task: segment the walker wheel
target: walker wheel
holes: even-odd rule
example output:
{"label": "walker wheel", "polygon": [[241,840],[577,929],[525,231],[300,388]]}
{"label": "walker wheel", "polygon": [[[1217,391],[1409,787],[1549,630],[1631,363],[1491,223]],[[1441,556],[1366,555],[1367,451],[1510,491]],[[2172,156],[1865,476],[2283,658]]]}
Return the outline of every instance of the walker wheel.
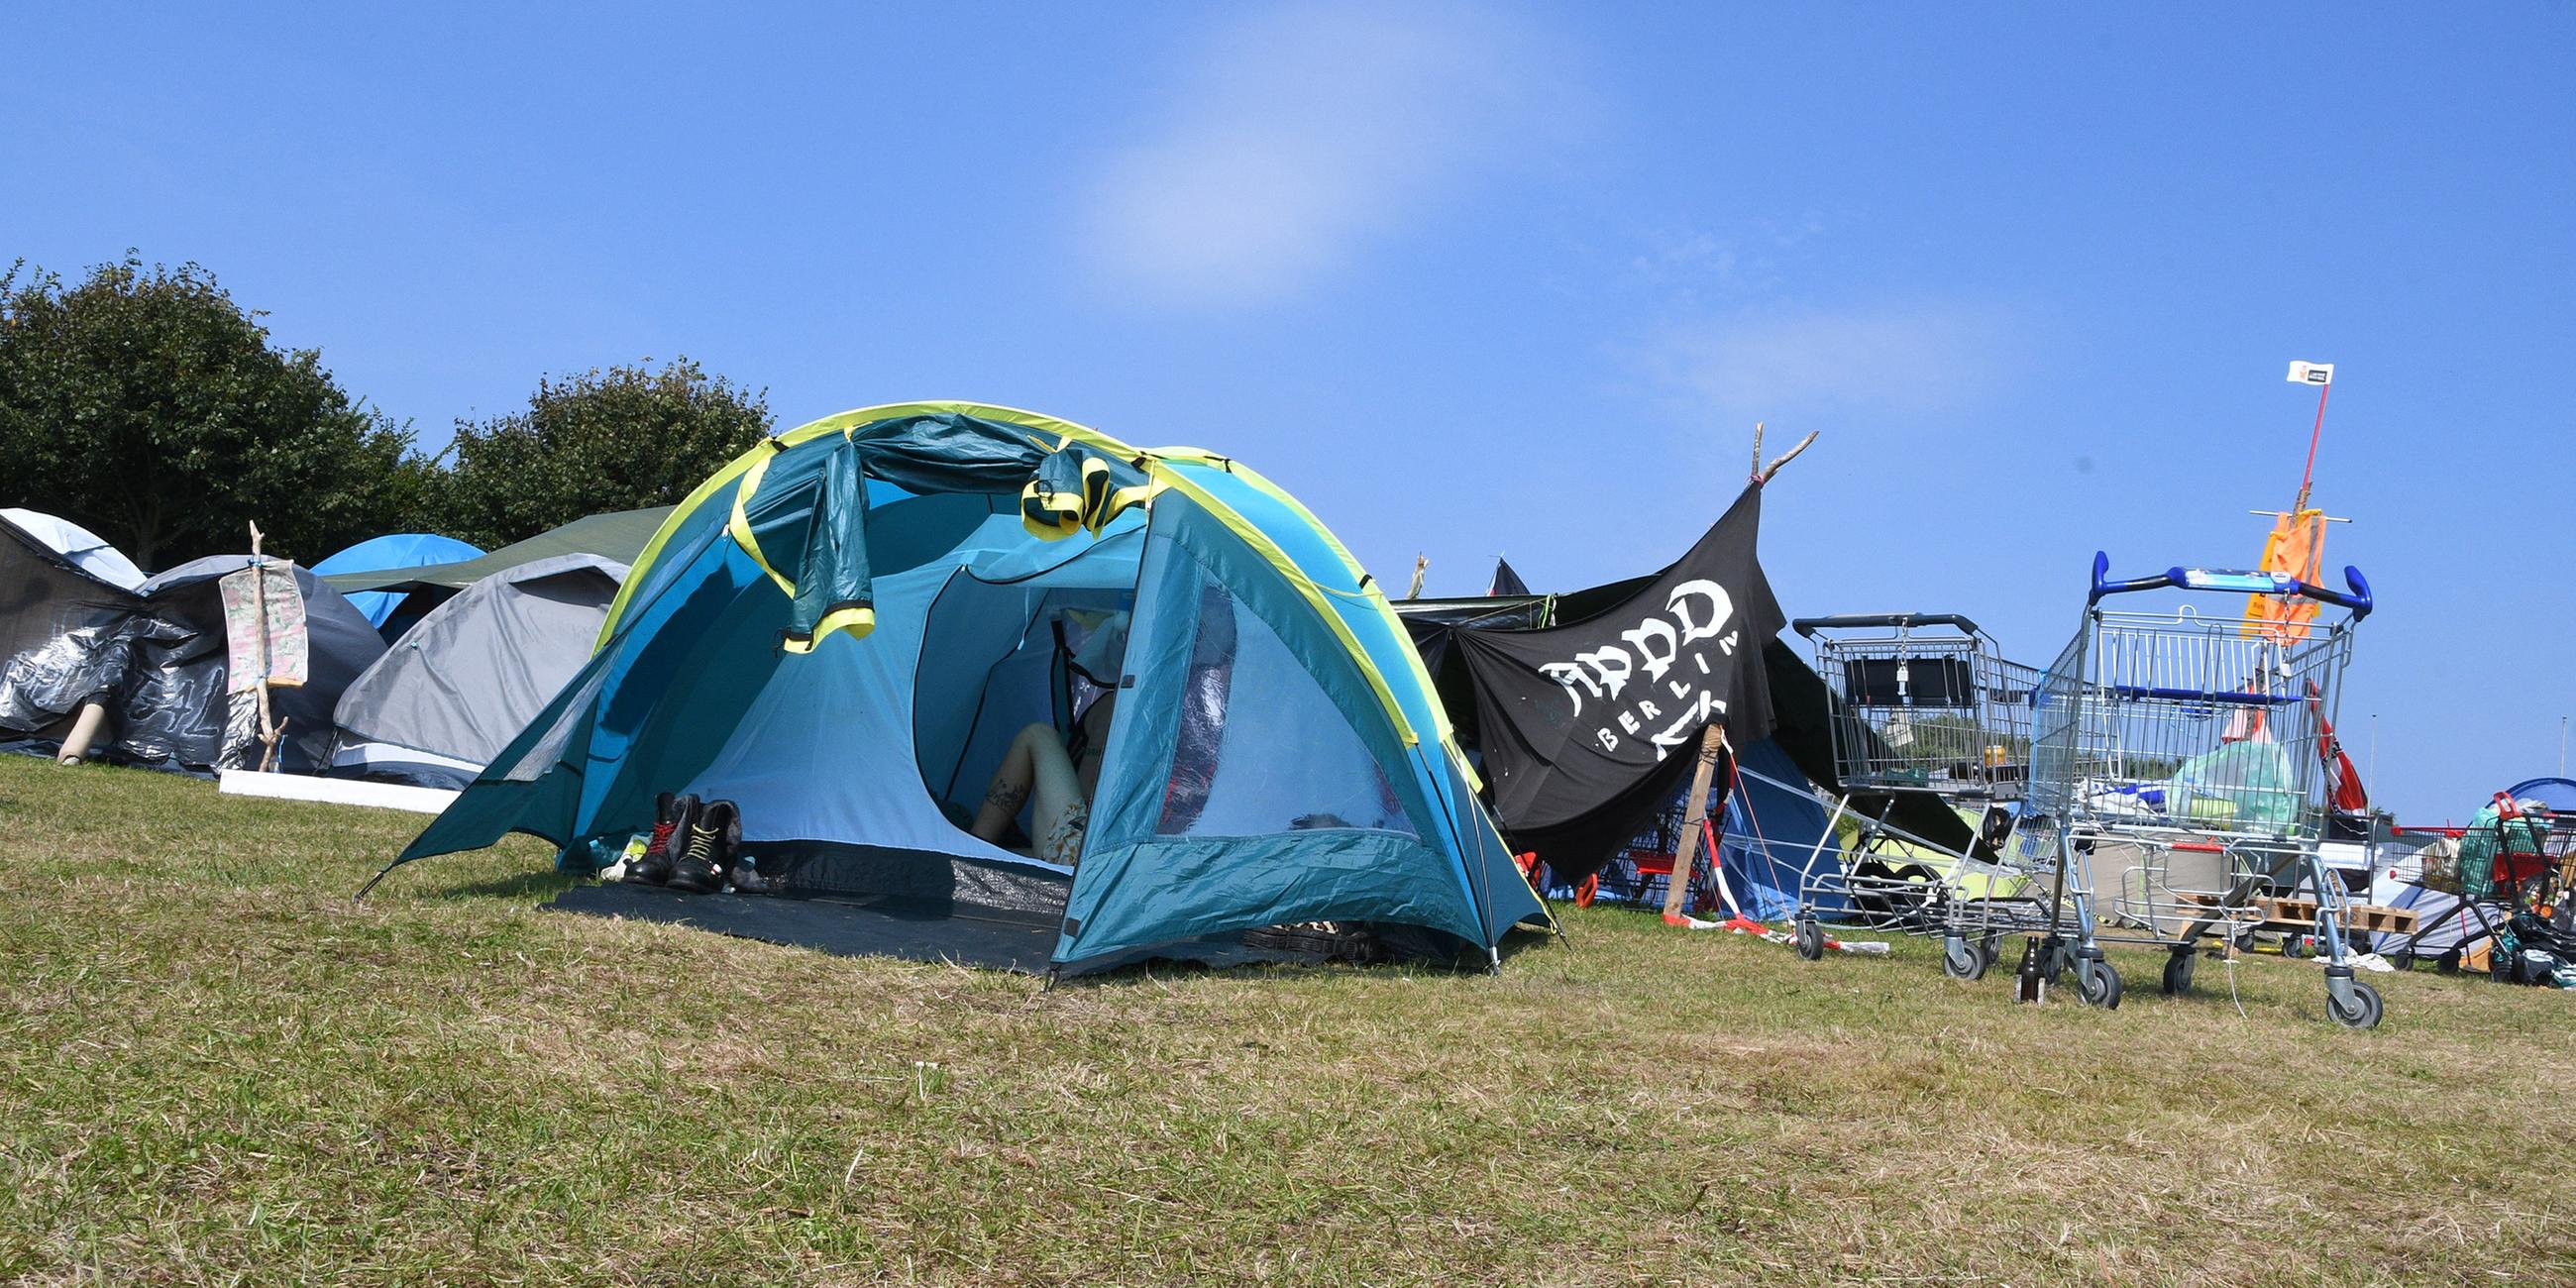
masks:
{"label": "walker wheel", "polygon": [[1802,918],[1796,922],[1793,931],[1793,945],[1800,958],[1811,961],[1819,960],[1825,952],[1824,937],[1818,923],[1811,919]]}
{"label": "walker wheel", "polygon": [[1991,961],[1982,949],[1962,938],[1953,937],[1944,941],[1943,964],[1944,972],[1954,978],[1969,981],[1979,980],[1986,972]]}

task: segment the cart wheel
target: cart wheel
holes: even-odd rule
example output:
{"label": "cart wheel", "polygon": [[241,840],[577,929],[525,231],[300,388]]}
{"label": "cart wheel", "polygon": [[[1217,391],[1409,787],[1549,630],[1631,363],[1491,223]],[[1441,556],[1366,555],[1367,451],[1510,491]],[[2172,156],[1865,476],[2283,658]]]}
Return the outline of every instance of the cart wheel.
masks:
{"label": "cart wheel", "polygon": [[2189,949],[2173,952],[2166,964],[2163,973],[2162,988],[2166,995],[2183,995],[2190,991],[2196,970],[2197,953]]}
{"label": "cart wheel", "polygon": [[2363,1030],[2375,1028],[2383,1017],[2384,1006],[2381,997],[2371,985],[2355,980],[2352,985],[2353,1002],[2349,1010],[2337,1003],[2329,992],[2327,1008],[2331,1019],[2338,1024],[2348,1028]]}
{"label": "cart wheel", "polygon": [[2457,948],[2444,953],[2435,959],[2437,973],[2448,975],[2457,975],[2461,969],[2461,957]]}
{"label": "cart wheel", "polygon": [[1982,949],[1962,938],[1952,937],[1944,942],[1943,965],[1945,973],[1956,979],[1972,981],[1980,979],[1987,971],[1990,961]]}
{"label": "cart wheel", "polygon": [[1588,876],[1576,889],[1574,900],[1576,907],[1587,908],[1593,906],[1600,888],[1600,878],[1597,872]]}
{"label": "cart wheel", "polygon": [[2122,995],[2123,987],[2119,973],[2106,961],[2085,961],[2078,963],[2079,995],[2086,1004],[2105,1010],[2117,1009]]}
{"label": "cart wheel", "polygon": [[1999,933],[1989,932],[1979,941],[1978,950],[1984,962],[1984,968],[1990,970],[1999,961],[2001,937]]}
{"label": "cart wheel", "polygon": [[2398,950],[2383,955],[2383,959],[2387,961],[2394,970],[2403,972],[2412,970],[2416,959],[2412,952]]}
{"label": "cart wheel", "polygon": [[2294,935],[2283,936],[2281,947],[2282,956],[2286,959],[2303,959],[2311,955],[2303,937]]}
{"label": "cart wheel", "polygon": [[1802,918],[1796,922],[1793,932],[1793,945],[1800,958],[1811,961],[1820,959],[1824,952],[1824,937],[1818,924],[1811,918]]}

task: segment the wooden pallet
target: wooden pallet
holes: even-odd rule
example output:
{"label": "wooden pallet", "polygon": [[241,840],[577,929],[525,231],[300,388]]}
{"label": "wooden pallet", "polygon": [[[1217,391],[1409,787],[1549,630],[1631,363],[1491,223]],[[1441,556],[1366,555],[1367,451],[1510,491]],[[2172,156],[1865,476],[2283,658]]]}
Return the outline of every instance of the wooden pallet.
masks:
{"label": "wooden pallet", "polygon": [[[2277,897],[2256,897],[2245,907],[2223,910],[2225,920],[2252,922],[2247,928],[2263,932],[2302,933],[2314,927],[2319,913],[2319,903],[2311,898]],[[2348,934],[2411,934],[2417,929],[2417,913],[2411,909],[2348,902],[2344,908],[2344,931]],[[2220,911],[2220,899],[2208,894],[2182,893],[2171,896],[2174,903]]]}
{"label": "wooden pallet", "polygon": [[[2415,910],[2375,905],[2348,903],[2343,908],[2343,930],[2349,934],[2412,934],[2418,924]],[[2313,927],[2319,915],[2318,901],[2309,898],[2259,897],[2252,901],[2263,916],[2262,930],[2297,932]]]}

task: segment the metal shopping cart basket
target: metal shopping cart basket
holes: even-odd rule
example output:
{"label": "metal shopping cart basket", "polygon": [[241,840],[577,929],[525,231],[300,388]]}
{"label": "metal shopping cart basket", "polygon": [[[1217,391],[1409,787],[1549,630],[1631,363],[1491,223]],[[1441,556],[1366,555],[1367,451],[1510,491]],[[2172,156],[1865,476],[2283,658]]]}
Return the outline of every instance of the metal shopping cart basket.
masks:
{"label": "metal shopping cart basket", "polygon": [[[2347,1027],[2374,1027],[2383,1013],[2377,992],[2357,979],[2347,952],[2344,890],[2319,859],[2329,788],[2320,753],[2359,623],[2373,608],[2367,582],[2346,567],[2347,594],[2278,574],[2174,567],[2152,576],[2112,581],[2107,555],[2097,554],[2082,624],[2034,689],[2027,818],[2014,844],[2016,865],[2048,876],[2050,932],[2042,942],[2041,968],[2054,975],[2072,969],[2081,998],[2103,1008],[2117,1006],[2124,986],[2100,947],[2105,942],[2165,947],[2164,992],[2187,992],[2203,948],[2247,942],[2255,929],[2294,918],[2313,927],[2325,964],[2329,1016]],[[2344,608],[2340,621],[2297,622],[2252,610],[2259,599]],[[2130,609],[2132,595],[2176,591],[2168,607]],[[2204,611],[2232,596],[2244,611]],[[2305,883],[2315,896],[2293,899]]]}

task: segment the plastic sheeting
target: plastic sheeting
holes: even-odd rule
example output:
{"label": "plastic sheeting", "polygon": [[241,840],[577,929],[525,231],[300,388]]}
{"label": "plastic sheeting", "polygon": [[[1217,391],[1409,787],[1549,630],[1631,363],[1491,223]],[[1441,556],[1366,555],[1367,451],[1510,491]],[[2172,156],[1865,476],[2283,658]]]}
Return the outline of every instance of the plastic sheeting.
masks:
{"label": "plastic sheeting", "polygon": [[12,507],[0,510],[0,517],[54,550],[76,567],[96,579],[128,590],[147,580],[143,571],[129,558],[104,539],[65,519],[33,510]]}
{"label": "plastic sheeting", "polygon": [[[252,764],[258,751],[256,701],[252,694],[229,695],[224,625],[217,580],[249,563],[248,555],[201,558],[128,591],[88,575],[64,556],[12,526],[0,527],[0,730],[37,744],[57,744],[69,719],[88,699],[101,699],[111,712],[108,734],[93,751],[115,761],[198,771]],[[384,650],[382,641],[363,617],[304,568],[293,570],[304,599],[312,652],[309,684],[272,690],[272,709],[285,726],[279,766],[295,773],[316,771],[328,757],[332,709],[346,685]]]}

